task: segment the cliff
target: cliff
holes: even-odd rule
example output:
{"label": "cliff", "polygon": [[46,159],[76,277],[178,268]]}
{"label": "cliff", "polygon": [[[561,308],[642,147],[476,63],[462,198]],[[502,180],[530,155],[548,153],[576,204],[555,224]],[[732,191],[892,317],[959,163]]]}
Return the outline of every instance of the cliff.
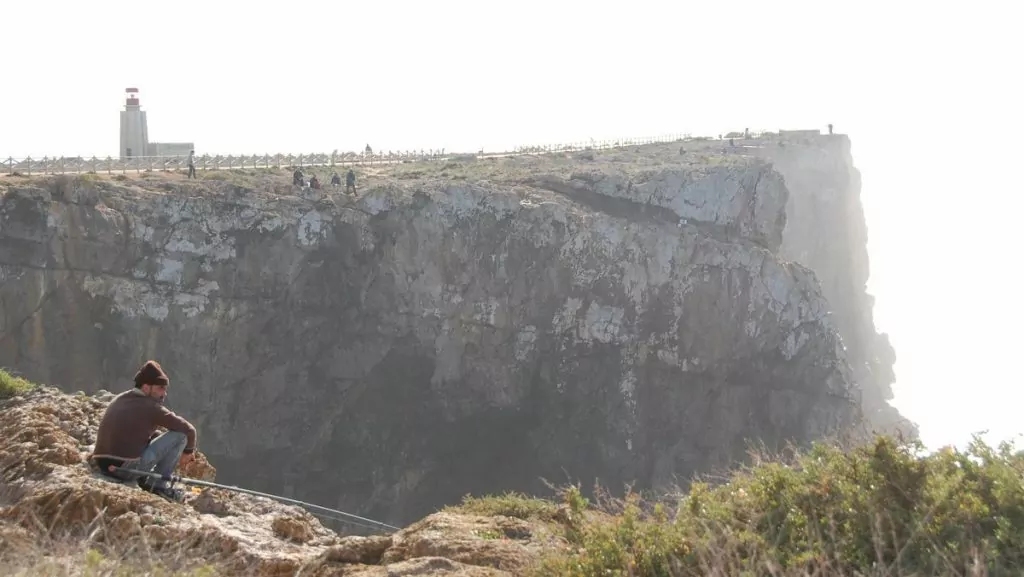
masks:
{"label": "cliff", "polygon": [[749,439],[771,446],[838,433],[858,423],[864,404],[848,346],[812,271],[782,256],[802,237],[791,234],[793,199],[782,173],[756,154],[721,150],[721,145],[698,142],[593,153],[361,168],[358,198],[296,189],[283,171],[208,173],[198,182],[162,174],[4,179],[0,219],[0,364],[67,390],[122,390],[142,360],[157,357],[172,376],[169,405],[198,424],[201,448],[215,460],[225,481],[305,499],[400,525],[465,495],[506,490],[543,491],[542,477],[659,487],[744,458]]}
{"label": "cliff", "polygon": [[811,137],[771,138],[758,143],[755,154],[768,160],[784,178],[789,194],[786,209],[788,219],[779,253],[784,258],[798,262],[814,270],[824,296],[829,303],[838,330],[842,337],[854,378],[862,386],[864,416],[868,425],[880,432],[901,434],[908,438],[917,438],[918,428],[887,403],[893,398],[895,352],[886,334],[876,332],[873,315],[874,298],[866,291],[870,270],[867,248],[867,226],[860,198],[861,186],[860,173],[853,163],[850,139],[840,134],[829,137]]}

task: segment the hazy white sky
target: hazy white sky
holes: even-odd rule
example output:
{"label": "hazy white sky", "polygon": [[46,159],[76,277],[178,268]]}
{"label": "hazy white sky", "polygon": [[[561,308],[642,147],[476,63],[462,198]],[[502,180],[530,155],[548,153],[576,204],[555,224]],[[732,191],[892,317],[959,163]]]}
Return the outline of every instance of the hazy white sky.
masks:
{"label": "hazy white sky", "polygon": [[919,424],[928,445],[967,441],[971,432],[989,429],[996,439],[1024,433],[1022,378],[1015,356],[1023,353],[1019,230],[1023,209],[1018,136],[1022,130],[1022,6],[1010,0],[853,2],[736,0],[599,2],[558,0],[505,2],[461,1],[291,2],[270,4],[221,0],[161,2],[6,1],[0,11],[0,50],[6,57],[0,77],[0,156],[116,155],[124,87],[139,87],[152,141],[195,141],[199,154],[286,153],[356,150],[369,143],[377,150],[412,148],[501,149],[521,144],[682,132],[716,134],[736,129],[822,128],[829,122],[852,138],[868,220],[876,323],[890,334],[898,356],[895,404]]}

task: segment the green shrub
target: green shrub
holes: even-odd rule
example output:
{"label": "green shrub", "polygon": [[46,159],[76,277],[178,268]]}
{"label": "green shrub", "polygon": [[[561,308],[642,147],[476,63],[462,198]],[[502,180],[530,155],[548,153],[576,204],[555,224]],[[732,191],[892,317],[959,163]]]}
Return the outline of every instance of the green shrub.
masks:
{"label": "green shrub", "polygon": [[588,516],[570,540],[576,547],[572,553],[547,559],[538,572],[543,575],[595,576],[600,575],[658,576],[679,575],[1015,575],[1024,562],[1024,458],[1007,443],[994,450],[976,438],[966,451],[947,449],[922,457],[922,446],[881,437],[869,445],[848,451],[822,444],[788,462],[770,462],[735,473],[729,483],[716,487],[697,482],[679,502],[652,506],[631,493],[625,499],[624,512],[613,516]]}
{"label": "green shrub", "polygon": [[500,515],[524,519],[552,520],[557,510],[557,506],[550,501],[531,497],[518,493],[510,492],[500,495],[492,495],[481,497],[465,496],[461,504],[447,509],[455,512],[491,516]]}
{"label": "green shrub", "polygon": [[33,389],[35,385],[20,377],[14,376],[0,368],[0,399],[4,399],[16,396],[27,392]]}

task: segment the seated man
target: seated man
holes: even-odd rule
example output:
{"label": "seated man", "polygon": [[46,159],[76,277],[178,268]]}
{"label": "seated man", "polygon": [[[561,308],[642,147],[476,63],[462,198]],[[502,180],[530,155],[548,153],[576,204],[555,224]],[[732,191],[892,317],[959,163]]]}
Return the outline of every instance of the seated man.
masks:
{"label": "seated man", "polygon": [[[197,437],[196,429],[191,423],[167,409],[163,404],[167,394],[169,379],[157,361],[146,362],[134,377],[135,388],[122,393],[111,401],[101,420],[92,457],[102,474],[124,481],[138,481],[141,487],[170,500],[179,502],[183,500],[183,491],[169,488],[168,482],[116,470],[121,467],[171,476],[177,464],[185,465],[193,460]],[[169,430],[160,435],[156,430],[159,425]]]}

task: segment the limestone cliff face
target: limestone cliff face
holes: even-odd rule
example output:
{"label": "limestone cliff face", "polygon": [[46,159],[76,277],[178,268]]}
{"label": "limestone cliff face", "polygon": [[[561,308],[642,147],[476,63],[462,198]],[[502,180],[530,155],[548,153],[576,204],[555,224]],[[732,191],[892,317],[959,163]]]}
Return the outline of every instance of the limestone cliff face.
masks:
{"label": "limestone cliff face", "polygon": [[143,359],[158,358],[173,378],[169,404],[198,424],[201,448],[218,464],[220,480],[290,495],[400,524],[469,493],[543,489],[539,477],[609,484],[636,480],[641,487],[665,484],[743,457],[748,441],[808,440],[842,430],[858,421],[860,393],[827,303],[811,270],[780,258],[789,192],[770,163],[748,156],[679,157],[674,148],[604,153],[596,159],[556,158],[368,169],[358,197],[306,198],[281,175],[235,174],[191,183],[159,176],[124,181],[66,176],[7,182],[0,206],[0,364],[67,390],[122,390]]}
{"label": "limestone cliff face", "polygon": [[865,424],[882,432],[899,432],[909,437],[917,437],[917,427],[887,403],[893,396],[895,353],[886,334],[877,333],[873,318],[874,298],[865,290],[870,273],[867,249],[867,228],[860,196],[860,174],[853,162],[850,139],[844,135],[801,137],[763,142],[757,150],[758,154],[768,159],[784,178],[789,194],[786,209],[788,218],[779,254],[784,258],[796,261],[814,270],[823,294],[829,303],[842,338],[855,379],[862,387]]}

